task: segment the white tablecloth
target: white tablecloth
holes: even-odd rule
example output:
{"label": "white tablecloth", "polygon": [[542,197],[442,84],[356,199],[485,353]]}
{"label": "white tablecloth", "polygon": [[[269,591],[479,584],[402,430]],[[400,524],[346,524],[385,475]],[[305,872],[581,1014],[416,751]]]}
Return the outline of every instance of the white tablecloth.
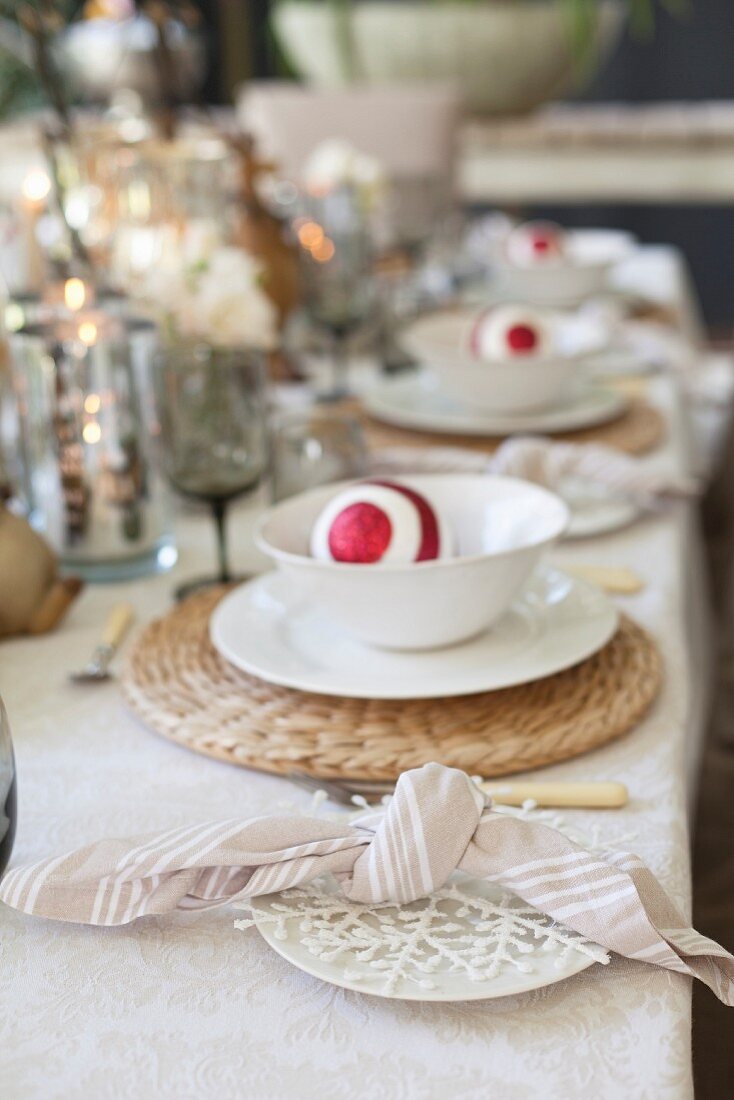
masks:
{"label": "white tablecloth", "polygon": [[[438,1005],[389,1002],[339,990],[298,972],[268,948],[256,931],[235,931],[231,911],[153,918],[123,929],[92,929],[46,923],[4,909],[0,914],[0,1095],[8,1100],[169,1097],[340,1100],[346,1095],[402,1100],[461,1098],[681,1098],[691,1096],[690,983],[680,975],[618,959],[545,990],[493,1002]],[[13,725],[19,776],[20,818],[14,863],[32,860],[109,835],[123,835],[204,820],[268,812],[284,801],[307,807],[309,799],[285,782],[198,757],[150,733],[125,710],[115,683],[81,688],[66,683],[65,672],[85,661],[108,606],[119,596],[132,600],[142,622],[167,608],[174,581],[197,572],[214,556],[211,532],[205,519],[190,516],[180,523],[181,558],[175,574],[121,586],[88,588],[59,633],[41,639],[13,641],[0,647],[0,687]],[[547,777],[617,779],[628,784],[632,799],[625,811],[577,814],[574,821],[640,853],[686,910],[690,902],[687,803],[693,786],[701,723],[702,623],[688,608],[690,590],[701,582],[687,510],[646,520],[605,539],[560,547],[555,559],[633,565],[647,580],[644,591],[619,603],[657,635],[665,658],[666,680],[661,698],[645,722],[627,738],[584,758],[550,769]],[[652,394],[673,416],[670,442],[650,461],[685,465],[684,434],[676,423],[672,386],[658,379]],[[236,560],[247,565],[253,509],[242,509],[235,523]]]}

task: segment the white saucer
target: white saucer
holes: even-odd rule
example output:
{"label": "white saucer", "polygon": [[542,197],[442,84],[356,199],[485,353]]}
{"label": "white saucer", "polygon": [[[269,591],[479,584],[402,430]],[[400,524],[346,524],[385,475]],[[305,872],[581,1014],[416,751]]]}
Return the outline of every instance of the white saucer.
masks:
{"label": "white saucer", "polygon": [[339,987],[389,999],[434,1002],[469,1001],[499,998],[541,988],[572,976],[594,964],[608,962],[607,952],[550,920],[493,883],[457,874],[443,891],[405,906],[379,905],[368,908],[342,899],[335,884],[326,883],[321,892],[299,890],[266,896],[247,903],[259,932],[274,950],[298,969]]}
{"label": "white saucer", "polygon": [[619,496],[600,486],[576,479],[562,484],[558,490],[559,494],[570,508],[570,522],[562,538],[567,539],[585,538],[606,534],[626,527],[639,518],[642,513],[641,507],[631,499]]}
{"label": "white saucer", "polygon": [[300,690],[344,697],[387,699],[435,698],[479,693],[534,681],[575,665],[600,649],[617,630],[618,614],[613,604],[597,587],[547,567],[536,574],[506,616],[490,631],[454,647],[418,652],[400,652],[377,649],[358,642],[297,594],[289,580],[280,572],[269,573],[243,585],[222,600],[212,615],[209,634],[216,649],[235,666],[268,682]]}
{"label": "white saucer", "polygon": [[421,371],[379,384],[363,394],[363,402],[368,413],[380,421],[400,427],[417,430],[458,435],[484,436],[573,431],[606,423],[620,416],[628,406],[628,399],[625,395],[594,385],[585,386],[564,405],[521,415],[493,414],[462,405],[443,394],[426,371]]}

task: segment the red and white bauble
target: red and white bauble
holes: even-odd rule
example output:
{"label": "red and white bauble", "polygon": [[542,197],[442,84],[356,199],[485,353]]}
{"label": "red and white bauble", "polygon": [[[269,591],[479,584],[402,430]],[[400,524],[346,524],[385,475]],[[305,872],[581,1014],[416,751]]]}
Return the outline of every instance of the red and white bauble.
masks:
{"label": "red and white bauble", "polygon": [[469,334],[469,351],[476,358],[493,361],[501,361],[516,358],[547,355],[552,349],[552,335],[549,324],[541,312],[525,306],[495,306],[481,313],[472,324]]}
{"label": "red and white bauble", "polygon": [[359,483],[337,494],[324,508],[313,527],[310,547],[313,557],[322,560],[358,564],[390,563],[401,564],[433,560],[450,556],[453,550],[453,542],[448,526],[440,515],[422,494],[398,482],[386,481],[368,481]]}
{"label": "red and white bauble", "polygon": [[556,262],[563,258],[566,252],[566,235],[561,227],[551,222],[536,221],[522,224],[511,231],[507,236],[505,244],[505,252],[507,260],[518,267],[531,267]]}

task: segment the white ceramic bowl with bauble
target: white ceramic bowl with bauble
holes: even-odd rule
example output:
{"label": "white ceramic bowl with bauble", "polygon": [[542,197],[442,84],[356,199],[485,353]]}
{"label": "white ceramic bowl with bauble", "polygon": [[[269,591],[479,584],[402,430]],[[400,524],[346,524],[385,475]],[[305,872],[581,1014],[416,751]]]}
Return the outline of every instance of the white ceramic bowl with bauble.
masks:
{"label": "white ceramic bowl with bauble", "polygon": [[588,229],[565,231],[562,227],[546,222],[527,222],[512,228],[499,244],[494,259],[497,290],[502,296],[545,305],[574,306],[589,298],[609,291],[611,275],[614,267],[630,256],[635,249],[635,238],[624,231]]}
{"label": "white ceramic bowl with bauble", "polygon": [[568,524],[569,510],[560,498],[544,489],[519,479],[482,475],[417,475],[394,481],[343,482],[308,491],[275,506],[260,521],[257,544],[291,580],[297,591],[356,638],[371,645],[398,650],[429,649],[457,644],[490,629],[507,611],[544,553],[559,539]]}
{"label": "white ceramic bowl with bauble", "polygon": [[440,312],[422,317],[405,331],[401,341],[408,352],[429,368],[440,391],[462,404],[485,412],[512,415],[534,412],[557,406],[571,395],[574,384],[583,377],[582,360],[598,353],[603,348],[603,330],[592,318],[528,306],[502,304],[479,311],[461,310]]}

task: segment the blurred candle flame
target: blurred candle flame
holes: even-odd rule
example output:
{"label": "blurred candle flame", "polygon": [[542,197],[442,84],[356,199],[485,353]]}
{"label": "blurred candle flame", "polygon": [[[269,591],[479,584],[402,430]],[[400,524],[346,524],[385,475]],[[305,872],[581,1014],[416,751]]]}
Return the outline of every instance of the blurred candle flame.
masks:
{"label": "blurred candle flame", "polygon": [[98,336],[98,329],[96,324],[91,321],[86,321],[79,324],[78,333],[79,340],[87,346],[91,346],[95,344]]}
{"label": "blurred candle flame", "polygon": [[311,251],[320,247],[325,237],[323,229],[315,221],[307,221],[298,229],[298,237],[299,241],[303,247]]}
{"label": "blurred candle flame", "polygon": [[327,263],[332,259],[335,253],[335,247],[333,241],[325,236],[320,243],[311,249],[311,255],[313,259],[319,263]]}
{"label": "blurred candle flame", "polygon": [[36,205],[42,204],[49,194],[51,187],[51,182],[47,174],[41,169],[32,169],[26,177],[23,183],[22,188],[23,197],[30,203]]}
{"label": "blurred candle flame", "polygon": [[64,287],[64,299],[67,309],[75,312],[80,310],[85,305],[87,294],[85,284],[81,278],[73,277],[66,280]]}
{"label": "blurred candle flame", "polygon": [[84,441],[89,444],[95,444],[99,442],[102,435],[102,431],[99,423],[95,420],[92,420],[85,424],[82,433]]}

